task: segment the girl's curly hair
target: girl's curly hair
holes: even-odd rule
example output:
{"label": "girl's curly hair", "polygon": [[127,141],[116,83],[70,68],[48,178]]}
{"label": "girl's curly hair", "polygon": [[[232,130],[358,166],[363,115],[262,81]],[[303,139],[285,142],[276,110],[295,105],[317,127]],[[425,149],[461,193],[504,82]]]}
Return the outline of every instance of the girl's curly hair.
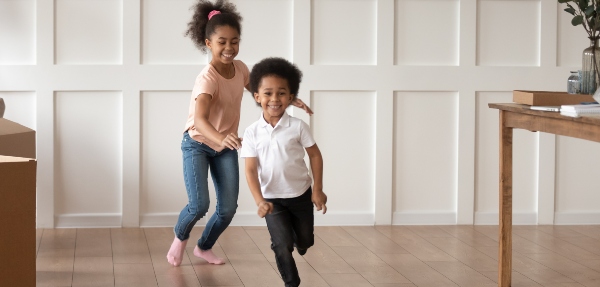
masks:
{"label": "girl's curly hair", "polygon": [[[195,11],[192,19],[188,24],[188,28],[184,35],[190,37],[194,43],[196,47],[204,53],[207,53],[207,49],[205,39],[209,39],[218,27],[223,26],[229,26],[237,30],[237,31],[241,36],[241,23],[242,17],[236,10],[236,6],[226,0],[218,0],[214,3],[207,0],[200,0],[191,8]],[[214,10],[216,10],[222,13],[212,16],[209,22],[208,17],[209,13]]]}

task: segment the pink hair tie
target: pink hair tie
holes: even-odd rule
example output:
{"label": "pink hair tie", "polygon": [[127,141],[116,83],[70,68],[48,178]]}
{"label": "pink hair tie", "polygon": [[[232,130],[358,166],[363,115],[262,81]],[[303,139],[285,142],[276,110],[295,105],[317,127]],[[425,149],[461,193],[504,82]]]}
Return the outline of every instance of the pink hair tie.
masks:
{"label": "pink hair tie", "polygon": [[217,10],[212,10],[208,15],[208,19],[210,20],[214,15],[221,14],[221,12]]}

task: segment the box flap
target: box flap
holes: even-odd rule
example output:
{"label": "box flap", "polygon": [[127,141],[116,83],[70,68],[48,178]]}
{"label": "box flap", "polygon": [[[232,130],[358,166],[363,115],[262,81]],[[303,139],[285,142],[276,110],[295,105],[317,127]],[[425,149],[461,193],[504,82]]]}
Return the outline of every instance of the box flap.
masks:
{"label": "box flap", "polygon": [[12,121],[2,118],[0,118],[0,137],[4,135],[15,134],[26,133],[31,132],[35,132],[35,131],[31,129]]}
{"label": "box flap", "polygon": [[35,161],[35,159],[29,158],[16,157],[0,155],[0,163],[7,162],[22,162]]}
{"label": "box flap", "polygon": [[36,144],[35,131],[19,124],[6,119],[0,118],[0,155],[28,158],[36,158]]}

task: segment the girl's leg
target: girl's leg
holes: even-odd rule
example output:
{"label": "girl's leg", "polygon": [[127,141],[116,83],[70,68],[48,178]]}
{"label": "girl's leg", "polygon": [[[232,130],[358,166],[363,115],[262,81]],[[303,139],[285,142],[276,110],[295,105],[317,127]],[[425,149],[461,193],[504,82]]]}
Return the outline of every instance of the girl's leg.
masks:
{"label": "girl's leg", "polygon": [[296,264],[292,254],[294,242],[294,232],[292,222],[292,216],[289,210],[284,205],[280,204],[288,199],[266,199],[273,204],[273,209],[272,213],[265,216],[266,222],[271,238],[271,248],[274,252],[278,269],[286,287],[296,287],[300,285],[300,280]]}
{"label": "girl's leg", "polygon": [[186,244],[191,230],[196,223],[207,211],[209,207],[209,197],[207,181],[210,149],[207,147],[191,139],[186,132],[182,143],[184,180],[189,202],[180,213],[178,220],[174,228],[175,237],[167,256],[168,262],[175,266],[179,266],[181,263]]}
{"label": "girl's leg", "polygon": [[312,190],[310,187],[304,194],[299,197],[290,200],[289,205],[287,206],[291,213],[291,219],[295,236],[295,245],[300,255],[304,255],[309,247],[314,246],[314,207],[311,200]]}
{"label": "girl's leg", "polygon": [[197,247],[193,253],[197,256],[203,258],[209,262],[215,264],[223,264],[224,260],[217,257],[213,254],[211,250],[218,238],[231,222],[238,206],[237,202],[239,191],[239,166],[237,150],[232,150],[226,149],[210,160],[210,169],[212,178],[215,186],[217,203],[215,212],[208,221],[201,238],[198,240]]}

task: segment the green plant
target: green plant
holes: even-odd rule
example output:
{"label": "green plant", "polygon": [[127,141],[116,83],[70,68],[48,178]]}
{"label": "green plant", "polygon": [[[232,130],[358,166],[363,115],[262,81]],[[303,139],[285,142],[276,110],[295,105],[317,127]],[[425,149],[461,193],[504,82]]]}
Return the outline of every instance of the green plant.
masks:
{"label": "green plant", "polygon": [[[581,88],[584,93],[589,93],[600,92],[597,85],[600,84],[599,59],[596,54],[597,45],[600,37],[600,0],[558,0],[558,2],[566,4],[568,7],[563,10],[574,16],[570,23],[574,26],[582,25],[586,31],[591,42],[590,48],[586,49],[583,54],[582,80],[582,84]],[[591,55],[589,59],[586,55],[590,49]]]}
{"label": "green plant", "polygon": [[[598,38],[600,35],[600,0],[558,0],[559,3],[564,3],[568,6],[563,10],[574,16],[570,23],[574,26],[582,25],[588,34],[590,38]],[[574,5],[570,4],[573,3]]]}

